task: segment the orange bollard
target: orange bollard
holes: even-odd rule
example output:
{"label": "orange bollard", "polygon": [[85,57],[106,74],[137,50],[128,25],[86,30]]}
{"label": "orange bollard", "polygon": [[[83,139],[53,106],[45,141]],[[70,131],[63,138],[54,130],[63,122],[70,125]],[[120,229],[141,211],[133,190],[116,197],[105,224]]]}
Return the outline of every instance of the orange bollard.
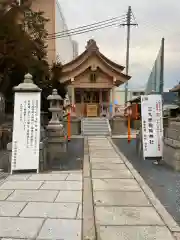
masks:
{"label": "orange bollard", "polygon": [[128,115],[128,143],[132,142],[131,141],[131,128],[130,119],[130,115]]}
{"label": "orange bollard", "polygon": [[71,139],[71,120],[70,111],[67,116],[67,129],[68,141],[72,140]]}

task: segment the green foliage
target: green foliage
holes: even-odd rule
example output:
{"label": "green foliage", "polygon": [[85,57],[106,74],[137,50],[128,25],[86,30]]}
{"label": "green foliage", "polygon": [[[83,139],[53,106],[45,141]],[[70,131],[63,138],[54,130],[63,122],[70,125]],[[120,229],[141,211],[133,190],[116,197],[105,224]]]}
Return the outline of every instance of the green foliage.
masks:
{"label": "green foliage", "polygon": [[[6,97],[11,104],[13,100],[12,88],[16,85],[23,81],[24,75],[28,72],[32,74],[35,82],[42,90],[42,100],[43,110],[47,111],[48,106],[46,100],[47,96],[51,93],[53,88],[57,88],[60,95],[64,97],[66,93],[66,87],[58,82],[61,76],[61,67],[62,67],[60,63],[56,64],[54,63],[52,67],[49,66],[47,60],[47,50],[46,39],[48,35],[45,26],[49,20],[44,17],[44,12],[34,12],[31,10],[26,8],[25,10],[21,7],[17,6],[13,6],[9,12],[5,14],[4,11],[0,11],[0,82],[0,92],[3,92]],[[17,24],[17,17],[23,14],[24,17],[23,24]]]}

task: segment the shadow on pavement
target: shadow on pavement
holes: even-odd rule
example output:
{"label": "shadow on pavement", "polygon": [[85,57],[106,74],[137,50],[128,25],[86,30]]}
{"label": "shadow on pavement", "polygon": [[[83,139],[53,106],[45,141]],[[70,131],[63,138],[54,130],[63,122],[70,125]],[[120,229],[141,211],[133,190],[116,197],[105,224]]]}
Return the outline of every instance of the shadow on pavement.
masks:
{"label": "shadow on pavement", "polygon": [[173,216],[176,221],[180,224],[180,173],[176,172],[172,169],[170,168],[166,165],[158,165],[158,166],[153,164],[152,161],[145,161],[141,158],[138,157],[136,153],[136,140],[132,140],[128,145],[127,139],[114,139],[113,141],[117,146],[119,149],[126,157],[132,164],[134,167],[140,174],[148,185],[153,191],[156,196],[161,202],[169,213]]}
{"label": "shadow on pavement", "polygon": [[84,139],[82,138],[76,138],[70,140],[72,141],[68,142],[68,152],[66,153],[62,153],[60,157],[59,155],[56,161],[55,159],[53,166],[52,167],[53,170],[80,170],[82,169],[84,154]]}

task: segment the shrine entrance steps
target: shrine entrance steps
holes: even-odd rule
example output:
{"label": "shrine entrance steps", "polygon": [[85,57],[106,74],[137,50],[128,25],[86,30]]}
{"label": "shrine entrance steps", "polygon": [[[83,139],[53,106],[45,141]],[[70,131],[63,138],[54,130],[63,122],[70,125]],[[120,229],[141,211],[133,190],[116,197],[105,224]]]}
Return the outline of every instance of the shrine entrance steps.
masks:
{"label": "shrine entrance steps", "polygon": [[81,120],[81,124],[82,134],[85,136],[110,136],[111,134],[111,126],[110,128],[109,120],[106,118],[100,118],[94,117],[96,118],[84,118]]}

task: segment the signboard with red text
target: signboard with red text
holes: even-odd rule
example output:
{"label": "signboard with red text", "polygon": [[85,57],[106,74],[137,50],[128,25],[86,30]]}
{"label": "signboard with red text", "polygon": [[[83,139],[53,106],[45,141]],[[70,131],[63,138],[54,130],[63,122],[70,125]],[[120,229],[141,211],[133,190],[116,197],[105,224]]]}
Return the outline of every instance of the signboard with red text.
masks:
{"label": "signboard with red text", "polygon": [[160,95],[143,95],[145,96],[141,96],[141,106],[142,126],[142,132],[143,152],[144,158],[147,158],[162,157],[163,151],[163,122],[162,101],[162,96]]}

